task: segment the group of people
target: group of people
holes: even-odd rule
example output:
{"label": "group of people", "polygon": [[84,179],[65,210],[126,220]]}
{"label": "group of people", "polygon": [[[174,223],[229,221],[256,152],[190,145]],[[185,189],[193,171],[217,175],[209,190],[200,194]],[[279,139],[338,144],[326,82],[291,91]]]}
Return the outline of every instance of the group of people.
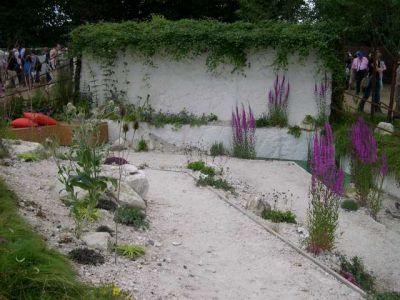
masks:
{"label": "group of people", "polygon": [[355,90],[357,95],[363,92],[361,101],[359,102],[358,109],[359,113],[363,111],[366,102],[371,95],[373,90],[372,100],[373,104],[373,109],[376,111],[381,111],[380,104],[383,74],[387,70],[385,63],[382,58],[382,54],[378,51],[370,53],[368,57],[361,51],[357,51],[354,58],[350,51],[348,54],[346,65],[346,72],[348,75],[348,87],[351,88],[355,85]]}
{"label": "group of people", "polygon": [[23,86],[31,90],[33,84],[41,81],[41,76],[45,77],[46,82],[48,83],[52,81],[52,76],[51,72],[57,67],[57,59],[61,53],[61,45],[57,45],[50,50],[47,47],[40,50],[27,49],[22,46],[17,46],[9,51],[0,51],[0,97],[5,91],[5,87],[11,85],[16,87]]}

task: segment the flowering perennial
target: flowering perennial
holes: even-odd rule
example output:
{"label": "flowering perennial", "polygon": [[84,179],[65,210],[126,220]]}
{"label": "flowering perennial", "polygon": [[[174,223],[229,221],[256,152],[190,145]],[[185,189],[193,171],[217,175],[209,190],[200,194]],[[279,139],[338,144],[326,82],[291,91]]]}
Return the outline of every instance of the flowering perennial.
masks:
{"label": "flowering perennial", "polygon": [[359,118],[355,125],[352,127],[351,134],[351,142],[354,153],[359,161],[364,164],[369,164],[377,162],[377,146],[376,141],[373,135],[368,126],[362,118]]}
{"label": "flowering perennial", "polygon": [[242,158],[253,158],[256,156],[255,147],[255,136],[256,124],[254,116],[250,106],[249,106],[247,114],[243,105],[240,111],[237,105],[236,108],[232,113],[232,120],[231,124],[233,133],[233,152],[234,156]]}
{"label": "flowering perennial", "polygon": [[286,111],[288,104],[288,99],[290,90],[290,86],[289,82],[286,82],[286,78],[284,74],[281,79],[279,75],[276,75],[276,78],[274,83],[273,90],[269,90],[268,101],[268,105],[269,111],[277,110],[277,109]]}

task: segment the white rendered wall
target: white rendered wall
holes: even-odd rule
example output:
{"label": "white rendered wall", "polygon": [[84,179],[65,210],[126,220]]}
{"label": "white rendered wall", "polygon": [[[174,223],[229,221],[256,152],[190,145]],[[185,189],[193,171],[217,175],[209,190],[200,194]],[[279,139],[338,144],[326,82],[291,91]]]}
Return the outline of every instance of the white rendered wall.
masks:
{"label": "white rendered wall", "polygon": [[[226,149],[232,149],[232,130],[230,126],[213,125],[209,125],[197,127],[190,127],[188,124],[176,130],[172,125],[167,125],[163,128],[157,128],[146,123],[141,123],[138,130],[135,134],[134,146],[140,138],[144,138],[150,145],[154,138],[165,143],[171,144],[178,147],[184,147],[189,146],[208,151],[214,142],[222,142]],[[296,138],[292,135],[288,134],[286,128],[257,128],[256,133],[256,145],[255,145],[257,157],[262,158],[297,160],[307,160],[308,141],[312,138],[312,133],[303,131],[300,137]],[[114,121],[108,121],[109,138],[111,142],[118,140],[120,131],[119,124]],[[133,133],[131,129],[127,135],[127,139],[131,142]]]}
{"label": "white rendered wall", "polygon": [[[125,91],[129,102],[136,104],[139,98],[145,99],[150,94],[150,105],[158,111],[177,113],[185,108],[196,115],[215,113],[220,120],[230,120],[232,111],[236,104],[250,104],[257,116],[267,111],[267,95],[273,84],[276,74],[272,65],[274,58],[274,51],[266,51],[248,55],[248,67],[241,71],[232,73],[233,66],[229,65],[220,66],[215,72],[210,72],[207,68],[205,60],[206,55],[178,61],[172,60],[167,57],[156,56],[152,58],[152,64],[146,63],[144,58],[128,54],[119,56],[112,69],[115,73],[105,81],[105,69],[101,67],[98,61],[86,55],[82,59],[81,88],[85,92],[90,85],[90,91],[96,91],[99,100],[104,99],[104,91],[109,87],[114,87],[119,91]],[[297,56],[289,59],[289,64],[286,75],[290,82],[291,88],[288,111],[290,124],[299,124],[307,114],[316,115],[317,108],[314,96],[314,84],[320,80],[316,59],[312,56],[300,62]]]}

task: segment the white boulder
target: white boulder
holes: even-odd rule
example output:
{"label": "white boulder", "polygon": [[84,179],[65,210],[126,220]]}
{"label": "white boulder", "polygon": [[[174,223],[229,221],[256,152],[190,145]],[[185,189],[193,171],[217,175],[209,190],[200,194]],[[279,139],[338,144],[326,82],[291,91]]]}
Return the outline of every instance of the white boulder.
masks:
{"label": "white boulder", "polygon": [[5,145],[6,145],[10,152],[13,156],[16,156],[23,153],[32,152],[37,152],[39,153],[45,150],[42,144],[34,142],[31,142],[19,140],[12,140],[7,139],[3,140]]}
{"label": "white boulder", "polygon": [[[144,200],[142,198],[133,188],[123,181],[121,181],[120,186],[119,203],[122,205],[128,206],[129,207],[142,209],[146,209],[146,204]],[[117,192],[115,190],[113,195],[117,196]]]}
{"label": "white boulder", "polygon": [[375,133],[378,133],[384,135],[390,135],[394,132],[394,128],[393,124],[385,122],[380,122],[376,128],[375,131]]}
{"label": "white boulder", "polygon": [[149,187],[149,183],[147,178],[144,172],[140,170],[138,170],[138,171],[123,178],[123,182],[124,181],[134,190],[142,197],[146,197]]}
{"label": "white boulder", "polygon": [[90,248],[106,251],[110,249],[111,243],[111,237],[109,233],[107,232],[89,232],[82,237],[82,241]]}

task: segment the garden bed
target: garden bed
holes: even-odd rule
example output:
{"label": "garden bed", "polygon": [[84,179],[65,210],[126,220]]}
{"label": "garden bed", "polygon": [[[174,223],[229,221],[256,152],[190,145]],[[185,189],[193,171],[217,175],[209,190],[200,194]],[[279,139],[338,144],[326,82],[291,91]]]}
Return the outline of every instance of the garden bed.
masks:
{"label": "garden bed", "polygon": [[[73,131],[78,125],[61,122],[56,125],[50,126],[42,126],[26,128],[10,128],[10,133],[14,138],[26,141],[42,143],[48,138],[55,138],[61,146],[68,146],[72,145],[72,139]],[[97,138],[99,143],[104,143],[108,142],[108,124],[105,122],[99,124],[99,132],[98,136],[93,136],[92,141],[93,143]]]}

